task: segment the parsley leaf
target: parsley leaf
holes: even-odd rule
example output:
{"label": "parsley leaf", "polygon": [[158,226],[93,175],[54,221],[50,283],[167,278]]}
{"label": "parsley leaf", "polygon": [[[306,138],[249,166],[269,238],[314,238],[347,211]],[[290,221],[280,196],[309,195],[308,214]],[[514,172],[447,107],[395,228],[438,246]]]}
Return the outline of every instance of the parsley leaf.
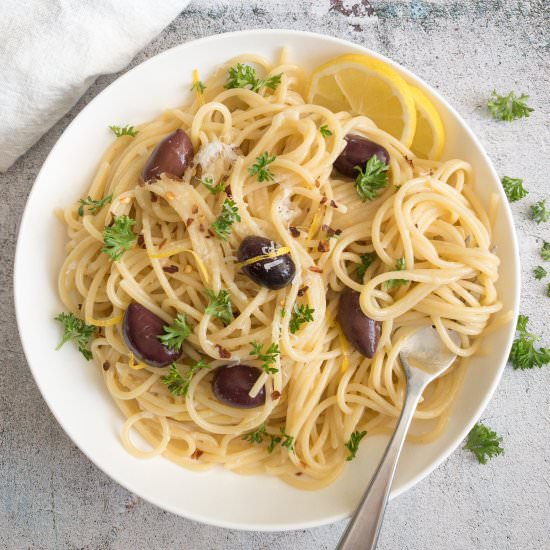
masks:
{"label": "parsley leaf", "polygon": [[[404,279],[391,279],[385,282],[385,286],[386,290],[392,290],[408,283],[408,280]],[[397,271],[406,270],[406,264],[404,258],[399,258],[396,262],[395,268]]]}
{"label": "parsley leaf", "polygon": [[311,308],[305,304],[294,304],[292,312],[292,316],[289,325],[290,331],[293,335],[298,331],[303,323],[313,321],[313,314],[315,310]]}
{"label": "parsley leaf", "polygon": [[118,261],[126,250],[131,249],[137,239],[137,235],[131,229],[136,222],[131,218],[126,215],[122,215],[114,218],[113,223],[109,226],[105,227],[103,231],[104,247],[100,250],[109,255],[111,260]]}
{"label": "parsley leaf", "polygon": [[282,446],[288,449],[293,452],[295,452],[294,440],[294,436],[291,436],[287,434],[286,435],[285,428],[281,426],[280,430],[283,439],[281,443]]}
{"label": "parsley leaf", "polygon": [[550,283],[548,283],[546,289],[546,296],[549,297],[550,297]]}
{"label": "parsley leaf", "polygon": [[267,166],[276,160],[276,155],[269,156],[267,151],[261,155],[256,158],[256,162],[248,168],[248,171],[251,176],[257,175],[258,182],[270,181],[274,181],[274,176]]}
{"label": "parsley leaf", "polygon": [[547,276],[547,271],[541,266],[538,266],[534,268],[533,272],[535,279],[540,280]]}
{"label": "parsley leaf", "polygon": [[376,155],[373,155],[366,164],[364,172],[359,165],[354,168],[359,171],[355,182],[357,193],[363,202],[373,200],[378,197],[378,190],[388,186],[388,176],[387,172],[389,168],[384,162],[380,161]]}
{"label": "parsley leaf", "polygon": [[550,261],[550,242],[548,242],[544,241],[540,251],[540,255],[542,259],[546,261]]}
{"label": "parsley leaf", "polygon": [[545,199],[538,202],[531,206],[530,215],[531,219],[535,221],[538,225],[543,222],[547,222],[550,218],[550,211],[546,209],[545,203]]}
{"label": "parsley leaf", "polygon": [[225,189],[225,181],[221,180],[219,184],[215,185],[214,182],[213,178],[208,176],[206,176],[200,180],[203,185],[213,194],[217,194],[221,192]]}
{"label": "parsley leaf", "polygon": [[267,449],[268,453],[272,453],[276,445],[281,442],[281,437],[268,434],[271,439],[271,441]]}
{"label": "parsley leaf", "polygon": [[109,126],[110,130],[118,137],[125,136],[123,135],[128,135],[134,137],[138,134],[138,131],[134,129],[134,127],[130,125],[127,125],[123,127],[115,126]]}
{"label": "parsley leaf", "polygon": [[257,429],[253,431],[243,435],[242,439],[251,443],[257,443],[259,444],[263,442],[263,436],[267,436],[266,428],[265,423],[262,423]]}
{"label": "parsley leaf", "polygon": [[94,200],[89,196],[85,199],[80,199],[79,201],[80,205],[78,209],[78,216],[84,216],[84,207],[88,207],[88,214],[96,215],[103,206],[108,203],[112,202],[113,195],[111,194],[99,200]]}
{"label": "parsley leaf", "polygon": [[333,135],[333,132],[329,129],[328,125],[324,124],[326,125],[322,125],[319,129],[320,132],[323,137],[327,137]]}
{"label": "parsley leaf", "polygon": [[164,334],[158,337],[161,342],[170,349],[179,351],[181,348],[183,343],[191,333],[191,329],[187,323],[185,315],[181,313],[178,313],[172,325],[164,326]]}
{"label": "parsley leaf", "polygon": [[265,79],[261,79],[257,77],[256,71],[252,66],[239,63],[234,67],[229,68],[228,79],[224,87],[227,89],[240,88],[247,88],[254,92],[258,92],[263,87],[275,90],[281,81],[282,73],[277,75],[272,76]]}
{"label": "parsley leaf", "polygon": [[231,226],[236,221],[241,221],[241,218],[238,212],[238,208],[233,200],[229,198],[226,198],[222,206],[222,211],[218,218],[213,222],[212,227],[215,233],[223,240],[227,240],[231,233]]}
{"label": "parsley leaf", "polygon": [[492,115],[495,120],[510,121],[524,117],[529,117],[531,112],[535,109],[529,107],[526,102],[529,96],[521,94],[518,98],[513,90],[504,96],[497,94],[494,89],[487,103],[487,106]]}
{"label": "parsley leaf", "polygon": [[518,336],[514,341],[510,352],[509,359],[514,369],[519,369],[524,370],[542,366],[550,363],[550,348],[535,348],[535,341],[540,338],[527,331],[528,316],[523,315],[519,315],[516,328]]}
{"label": "parsley leaf", "polygon": [[361,263],[356,265],[358,266],[356,271],[360,281],[362,281],[365,273],[368,268],[376,258],[376,253],[372,252],[371,253],[367,253],[360,256]]}
{"label": "parsley leaf", "polygon": [[233,319],[232,307],[229,292],[223,289],[216,295],[214,291],[210,289],[205,289],[205,292],[210,299],[209,303],[205,310],[206,313],[218,318],[222,321],[224,325],[228,325]]}
{"label": "parsley leaf", "polygon": [[210,365],[206,364],[202,359],[190,367],[184,375],[181,374],[175,363],[171,364],[168,375],[161,378],[163,383],[167,385],[168,389],[173,395],[182,396],[186,396],[188,393],[190,384],[194,376],[199,370],[211,368]]}
{"label": "parsley leaf", "polygon": [[190,87],[190,91],[194,91],[198,94],[203,94],[206,87],[202,81],[198,80],[193,83],[191,89]]}
{"label": "parsley leaf", "polygon": [[64,327],[64,333],[61,341],[56,348],[57,351],[67,342],[70,340],[74,340],[78,347],[78,349],[84,356],[88,360],[92,358],[92,354],[88,347],[90,339],[97,329],[95,326],[86,324],[83,320],[78,318],[72,313],[65,313],[64,312],[56,316],[54,320],[61,322]]}
{"label": "parsley leaf", "polygon": [[260,366],[266,373],[270,374],[274,374],[278,372],[277,368],[270,366],[275,363],[277,358],[280,354],[279,348],[277,344],[273,343],[269,346],[265,353],[262,352],[263,345],[255,340],[249,343],[252,347],[252,351],[248,354],[255,356],[264,363]]}
{"label": "parsley leaf", "polygon": [[502,185],[509,202],[515,202],[527,196],[529,192],[523,187],[523,179],[517,178],[512,178],[508,176],[504,176],[501,180]]}
{"label": "parsley leaf", "polygon": [[464,448],[474,453],[479,463],[486,464],[488,459],[503,453],[504,451],[500,444],[502,441],[502,437],[498,437],[496,433],[486,426],[480,423],[477,423],[468,434]]}
{"label": "parsley leaf", "polygon": [[348,450],[350,454],[346,458],[347,461],[350,461],[354,459],[358,450],[359,444],[364,437],[365,437],[367,433],[366,431],[358,432],[360,431],[355,431],[351,433],[349,441],[344,445]]}

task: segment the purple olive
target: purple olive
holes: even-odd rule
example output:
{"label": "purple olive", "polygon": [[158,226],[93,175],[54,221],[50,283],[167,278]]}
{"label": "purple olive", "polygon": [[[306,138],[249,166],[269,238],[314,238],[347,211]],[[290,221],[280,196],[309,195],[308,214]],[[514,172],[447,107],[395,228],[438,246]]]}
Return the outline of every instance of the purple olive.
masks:
{"label": "purple olive", "polygon": [[161,174],[166,174],[177,178],[181,178],[192,160],[194,153],[193,146],[189,137],[182,129],[178,129],[166,137],[157,145],[151,154],[144,167],[142,173],[142,178],[146,182],[159,179]]}
{"label": "purple olive", "polygon": [[350,288],[346,288],[341,294],[338,306],[338,320],[344,334],[350,343],[363,355],[372,359],[376,351],[380,337],[381,328],[380,323],[370,318],[363,313],[360,306],[360,294]]}
{"label": "purple olive", "polygon": [[170,349],[159,340],[159,336],[164,334],[165,321],[143,306],[137,303],[131,303],[127,309],[124,316],[123,327],[123,336],[128,347],[133,353],[137,359],[151,366],[158,367],[163,367],[169,365],[178,359],[182,355],[182,351],[174,350]]}
{"label": "purple olive", "polygon": [[229,365],[220,367],[216,369],[212,383],[213,391],[218,400],[230,406],[238,408],[252,408],[257,407],[265,403],[265,387],[263,386],[255,397],[251,398],[248,394],[261,374],[260,370],[254,367],[241,364],[231,366]]}
{"label": "purple olive", "polygon": [[356,166],[360,166],[364,170],[367,163],[375,154],[382,163],[389,164],[389,154],[385,148],[378,144],[362,136],[351,134],[344,137],[347,143],[343,150],[333,164],[334,168],[343,175],[355,179],[358,173]]}
{"label": "purple olive", "polygon": [[[282,255],[257,261],[247,265],[243,266],[242,271],[250,278],[258,284],[273,290],[277,290],[289,285],[295,274],[296,268],[290,254],[282,254]],[[259,236],[247,236],[240,244],[237,254],[239,262],[245,262],[259,256],[265,255],[278,249],[281,245],[269,239]]]}

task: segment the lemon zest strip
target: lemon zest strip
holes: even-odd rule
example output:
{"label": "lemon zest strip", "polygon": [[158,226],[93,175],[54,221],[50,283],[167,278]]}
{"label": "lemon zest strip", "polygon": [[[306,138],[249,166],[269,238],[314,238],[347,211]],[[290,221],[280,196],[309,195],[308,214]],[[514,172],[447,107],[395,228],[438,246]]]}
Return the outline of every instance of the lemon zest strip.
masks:
{"label": "lemon zest strip", "polygon": [[271,259],[290,253],[290,248],[285,246],[284,246],[266,254],[261,255],[250,258],[242,262],[235,264],[240,268],[244,267],[262,260]]}

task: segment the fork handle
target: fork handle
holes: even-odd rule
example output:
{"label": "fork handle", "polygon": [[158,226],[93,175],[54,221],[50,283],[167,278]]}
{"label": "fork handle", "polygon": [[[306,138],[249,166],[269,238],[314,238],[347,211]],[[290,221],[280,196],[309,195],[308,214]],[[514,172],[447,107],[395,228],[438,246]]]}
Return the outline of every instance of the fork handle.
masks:
{"label": "fork handle", "polygon": [[416,377],[412,376],[408,381],[405,402],[394,433],[389,443],[378,467],[354,515],[350,521],[338,545],[338,550],[371,550],[375,549],[381,526],[386,505],[400,454],[415,411],[422,393],[428,382],[424,376]]}

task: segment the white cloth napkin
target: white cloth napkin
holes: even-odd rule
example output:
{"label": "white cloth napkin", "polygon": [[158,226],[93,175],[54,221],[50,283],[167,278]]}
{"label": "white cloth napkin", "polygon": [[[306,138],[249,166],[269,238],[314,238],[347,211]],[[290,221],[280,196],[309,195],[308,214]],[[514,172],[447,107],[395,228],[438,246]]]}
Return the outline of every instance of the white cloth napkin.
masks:
{"label": "white cloth napkin", "polygon": [[0,173],[6,170],[71,108],[99,75],[119,71],[174,18],[185,8],[190,0],[0,0]]}

